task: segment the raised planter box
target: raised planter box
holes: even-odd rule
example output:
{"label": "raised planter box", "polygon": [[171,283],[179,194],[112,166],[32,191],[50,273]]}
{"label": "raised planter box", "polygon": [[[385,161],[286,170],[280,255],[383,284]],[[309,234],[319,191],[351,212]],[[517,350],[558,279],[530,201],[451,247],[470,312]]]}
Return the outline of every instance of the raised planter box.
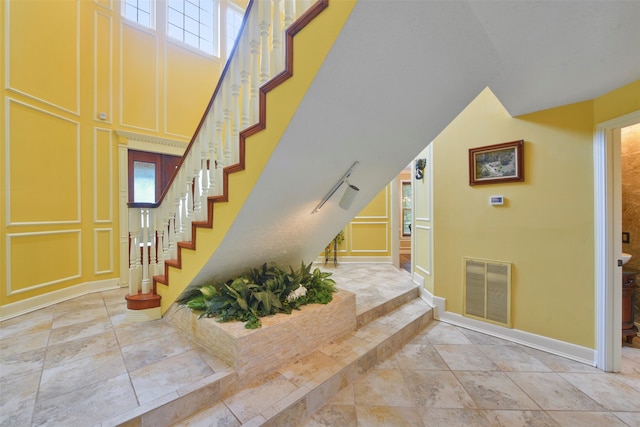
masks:
{"label": "raised planter box", "polygon": [[166,314],[166,319],[207,350],[236,370],[239,381],[243,384],[247,384],[264,376],[305,356],[318,348],[355,330],[356,326],[356,317],[355,294],[344,290],[338,290],[329,304],[312,304],[303,306],[300,311],[294,310],[290,315],[280,314],[261,318],[262,327],[258,329],[245,329],[243,322],[221,323],[211,318],[200,318],[188,308],[174,305]]}

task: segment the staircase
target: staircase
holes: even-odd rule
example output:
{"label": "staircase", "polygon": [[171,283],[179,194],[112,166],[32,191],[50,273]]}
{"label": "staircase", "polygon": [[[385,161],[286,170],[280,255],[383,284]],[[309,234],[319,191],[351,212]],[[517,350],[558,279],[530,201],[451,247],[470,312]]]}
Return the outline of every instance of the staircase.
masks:
{"label": "staircase", "polygon": [[[419,296],[419,290],[409,282],[404,282],[391,294],[373,304],[360,304],[357,310],[357,329],[344,337],[321,347],[300,359],[249,385],[240,385],[233,369],[221,369],[215,374],[162,399],[104,422],[101,426],[132,425],[177,426],[198,425],[206,420],[216,420],[220,425],[224,420],[230,425],[256,426],[260,425],[285,426],[296,425],[305,418],[311,415],[336,394],[383,361],[426,327],[433,318],[433,311]],[[345,281],[345,289],[349,289],[350,283]]]}
{"label": "staircase", "polygon": [[[328,7],[328,0],[308,1],[285,0],[250,1],[239,36],[205,113],[169,185],[157,203],[129,203],[130,261],[127,321],[158,320],[191,281],[194,273],[200,271],[210,255],[215,252],[245,200],[286,126],[286,119],[279,127],[271,117],[267,131],[267,110],[279,120],[292,114],[297,104],[294,96],[287,96],[287,108],[271,107],[267,94],[280,87],[293,76],[294,67],[303,69],[297,73],[308,75],[306,80],[298,78],[294,87],[300,99],[323,57],[321,51],[315,50],[316,59],[296,65],[293,57],[294,37]],[[334,7],[343,23],[352,4],[345,7]],[[182,270],[186,261],[189,270]],[[199,250],[193,263],[195,249]],[[325,43],[325,52],[331,43]]]}

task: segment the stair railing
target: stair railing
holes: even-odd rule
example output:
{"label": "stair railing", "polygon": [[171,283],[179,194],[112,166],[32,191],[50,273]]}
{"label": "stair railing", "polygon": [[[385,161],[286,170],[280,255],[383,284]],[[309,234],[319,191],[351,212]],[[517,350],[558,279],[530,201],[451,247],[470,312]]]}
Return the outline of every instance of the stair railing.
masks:
{"label": "stair railing", "polygon": [[[261,115],[259,88],[285,71],[285,43],[286,29],[299,19],[303,22],[305,13],[315,3],[311,0],[250,0],[239,35],[206,111],[169,185],[156,203],[129,203],[129,210],[129,293],[126,298],[129,311],[157,308],[159,313],[160,299],[156,292],[153,277],[163,275],[165,271],[165,263],[178,257],[178,242],[192,242],[192,223],[206,220],[208,214],[208,198],[223,195],[223,169],[237,164],[240,158],[239,147],[239,133],[257,123]],[[317,1],[326,5],[327,0]]]}

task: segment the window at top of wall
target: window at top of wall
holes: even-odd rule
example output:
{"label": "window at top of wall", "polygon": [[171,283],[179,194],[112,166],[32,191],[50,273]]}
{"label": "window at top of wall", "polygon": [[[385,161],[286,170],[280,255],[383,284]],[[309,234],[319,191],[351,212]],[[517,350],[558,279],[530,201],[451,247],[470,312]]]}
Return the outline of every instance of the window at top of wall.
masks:
{"label": "window at top of wall", "polygon": [[122,4],[122,15],[127,19],[135,22],[148,28],[154,28],[154,21],[153,17],[154,13],[154,2],[151,0],[124,0]]}
{"label": "window at top of wall", "polygon": [[232,49],[239,32],[243,19],[244,15],[244,11],[239,7],[228,2],[226,10],[226,48],[227,56],[230,56]]}
{"label": "window at top of wall", "polygon": [[217,0],[169,0],[167,3],[167,34],[171,37],[211,55],[218,55],[216,31],[217,23]]}

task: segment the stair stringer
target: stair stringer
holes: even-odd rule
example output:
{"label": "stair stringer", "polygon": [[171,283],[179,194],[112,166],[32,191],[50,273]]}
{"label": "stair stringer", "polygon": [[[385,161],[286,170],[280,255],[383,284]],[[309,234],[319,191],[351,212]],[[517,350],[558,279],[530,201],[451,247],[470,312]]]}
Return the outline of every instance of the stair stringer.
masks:
{"label": "stair stringer", "polygon": [[[223,168],[223,190],[221,195],[207,198],[207,220],[192,222],[192,241],[177,242],[177,258],[165,261],[164,275],[153,276],[154,286],[161,297],[161,310],[164,314],[219,247],[281,138],[303,98],[352,11],[357,1],[333,2],[329,8],[329,0],[319,0],[286,30],[285,70],[259,88],[259,117],[258,122],[239,133],[239,162]],[[294,36],[296,43],[294,55]]]}

